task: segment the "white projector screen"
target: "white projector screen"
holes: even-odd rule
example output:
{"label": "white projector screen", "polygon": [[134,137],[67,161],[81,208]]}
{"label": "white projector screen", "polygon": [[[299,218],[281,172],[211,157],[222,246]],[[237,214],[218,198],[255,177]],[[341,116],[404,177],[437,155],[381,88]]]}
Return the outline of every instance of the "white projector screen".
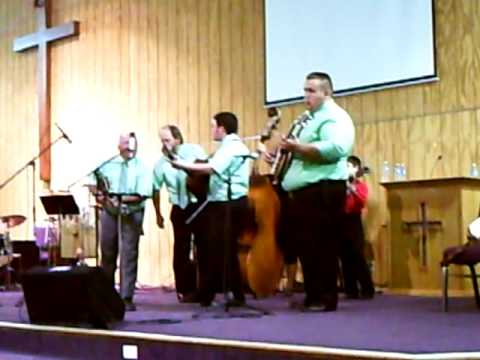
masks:
{"label": "white projector screen", "polygon": [[303,99],[303,84],[305,75],[313,71],[327,72],[332,76],[336,95],[361,92],[393,86],[437,80],[436,73],[434,37],[434,0],[264,0],[265,8],[265,104],[269,105],[297,102]]}

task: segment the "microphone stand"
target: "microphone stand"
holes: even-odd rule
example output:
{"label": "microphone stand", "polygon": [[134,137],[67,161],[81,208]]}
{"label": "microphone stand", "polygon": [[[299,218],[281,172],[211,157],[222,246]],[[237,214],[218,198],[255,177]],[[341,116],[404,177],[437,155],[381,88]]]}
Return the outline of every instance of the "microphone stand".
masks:
{"label": "microphone stand", "polygon": [[[124,261],[122,254],[123,253],[124,243],[123,235],[122,231],[125,225],[130,221],[133,225],[131,226],[136,226],[133,219],[133,213],[130,213],[126,207],[127,203],[123,199],[130,196],[138,196],[144,199],[146,198],[136,193],[109,193],[108,195],[113,198],[117,199],[117,203],[115,207],[117,211],[116,221],[117,229],[118,255],[119,261],[118,269],[119,271],[119,292],[121,296],[125,277],[123,265]],[[171,324],[183,322],[181,321],[183,320],[167,318],[158,318],[154,319],[138,320],[133,323],[144,324],[152,323],[161,324]],[[141,226],[137,229],[141,236]],[[132,215],[132,218],[127,218]]]}
{"label": "microphone stand", "polygon": [[434,177],[433,176],[434,171],[436,168],[438,164],[442,160],[443,156],[442,154],[441,154],[437,156],[432,167],[430,171],[430,178]]}
{"label": "microphone stand", "polygon": [[33,229],[36,222],[36,206],[35,202],[36,192],[36,181],[35,177],[36,173],[35,161],[40,158],[43,154],[52,148],[54,144],[58,142],[62,139],[69,140],[63,134],[49,144],[38,153],[26,163],[21,167],[17,170],[2,183],[0,185],[0,191],[8,184],[27,168],[32,165],[32,194],[33,198],[32,207],[32,211]]}
{"label": "microphone stand", "polygon": [[80,182],[80,181],[89,176],[97,171],[103,166],[111,161],[116,157],[120,155],[117,153],[105,160],[99,165],[92,170],[87,173],[83,175],[79,178],[69,185],[68,184],[67,190],[69,190],[74,186]]}
{"label": "microphone stand", "polygon": [[[235,307],[229,297],[229,290],[227,285],[230,281],[230,286],[232,285],[230,277],[231,273],[230,255],[231,249],[232,251],[230,242],[234,242],[229,231],[231,227],[232,195],[232,180],[231,182],[232,175],[236,170],[240,169],[247,159],[253,159],[257,158],[249,154],[241,155],[234,156],[241,158],[241,162],[238,165],[235,171],[229,172],[227,178],[215,171],[214,172],[219,178],[222,181],[227,184],[227,198],[228,204],[225,210],[225,221],[223,241],[224,241],[223,278],[222,284],[224,301],[223,308],[223,313],[219,314],[214,314],[212,318],[238,317],[242,318],[251,317],[259,317],[270,314],[270,312],[265,310],[254,307],[245,303]],[[250,313],[232,312],[229,311],[231,307],[249,309]],[[194,319],[201,318],[205,318],[199,313],[192,316]],[[207,199],[202,205],[209,203]],[[195,214],[193,214],[187,221],[191,219]]]}
{"label": "microphone stand", "polygon": [[[122,194],[109,194],[110,196],[114,196],[117,200],[117,239],[118,247],[119,269],[119,293],[121,294],[124,282],[123,266],[124,260],[122,255],[123,253],[123,248],[124,244],[123,244],[122,221],[122,216],[124,216],[123,209],[123,196],[127,196],[126,194]],[[125,212],[125,216],[129,213]]]}
{"label": "microphone stand", "polygon": [[32,166],[32,195],[33,199],[32,204],[32,214],[33,224],[35,227],[36,221],[36,200],[35,202],[36,196],[36,180],[35,182],[36,176],[36,165],[34,160],[30,161],[30,165]]}
{"label": "microphone stand", "polygon": [[0,185],[0,191],[18,175],[29,166],[31,165],[31,163],[38,159],[56,143],[65,137],[62,135],[52,142],[38,153],[38,154],[31,159],[24,165],[16,171],[8,178],[2,183]]}

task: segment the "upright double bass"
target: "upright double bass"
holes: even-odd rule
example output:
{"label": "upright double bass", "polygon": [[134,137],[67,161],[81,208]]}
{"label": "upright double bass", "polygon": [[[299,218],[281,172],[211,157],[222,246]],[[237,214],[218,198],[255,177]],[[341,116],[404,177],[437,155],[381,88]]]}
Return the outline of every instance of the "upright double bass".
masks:
{"label": "upright double bass", "polygon": [[[240,248],[239,255],[239,260],[241,271],[244,281],[257,296],[262,297],[273,294],[277,289],[283,270],[283,255],[278,246],[277,238],[278,224],[280,216],[280,200],[272,184],[271,178],[267,175],[260,175],[253,173],[250,178],[250,185],[248,197],[253,214],[254,221],[241,235],[239,241]],[[280,120],[280,114],[276,108],[271,108],[269,112],[269,120],[260,137],[262,143],[271,138],[272,131],[276,128]]]}

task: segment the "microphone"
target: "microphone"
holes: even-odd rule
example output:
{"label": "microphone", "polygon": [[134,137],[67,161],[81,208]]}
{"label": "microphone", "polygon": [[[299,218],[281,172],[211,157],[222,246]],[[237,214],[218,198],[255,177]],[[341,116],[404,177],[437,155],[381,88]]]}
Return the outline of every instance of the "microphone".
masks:
{"label": "microphone", "polygon": [[137,151],[137,140],[134,132],[130,132],[129,135],[127,147],[126,151],[127,153],[128,159],[132,159],[134,158]]}
{"label": "microphone", "polygon": [[438,163],[442,160],[443,156],[442,154],[439,154],[436,158],[434,163],[431,169],[430,174],[430,179],[433,175],[433,173]]}
{"label": "microphone", "polygon": [[58,124],[59,123],[55,123],[55,125],[62,134],[62,135],[71,145],[72,141],[68,136],[62,129]]}
{"label": "microphone", "polygon": [[137,140],[134,132],[130,132],[129,137],[128,143],[128,147],[127,149],[132,152],[135,152],[137,149]]}

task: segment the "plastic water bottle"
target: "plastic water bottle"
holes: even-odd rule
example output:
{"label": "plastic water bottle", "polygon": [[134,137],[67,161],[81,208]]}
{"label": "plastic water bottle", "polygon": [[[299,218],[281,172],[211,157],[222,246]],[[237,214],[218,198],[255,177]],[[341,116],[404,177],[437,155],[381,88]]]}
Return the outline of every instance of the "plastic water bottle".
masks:
{"label": "plastic water bottle", "polygon": [[405,164],[403,162],[401,165],[401,180],[405,181],[407,178],[407,169]]}
{"label": "plastic water bottle", "polygon": [[394,180],[397,181],[401,181],[402,179],[402,170],[401,165],[400,163],[396,163],[394,166]]}
{"label": "plastic water bottle", "polygon": [[381,180],[382,182],[386,182],[390,181],[390,166],[388,161],[384,161],[382,166],[381,173]]}
{"label": "plastic water bottle", "polygon": [[479,170],[476,163],[472,163],[471,165],[470,172],[470,176],[473,177],[479,177]]}

